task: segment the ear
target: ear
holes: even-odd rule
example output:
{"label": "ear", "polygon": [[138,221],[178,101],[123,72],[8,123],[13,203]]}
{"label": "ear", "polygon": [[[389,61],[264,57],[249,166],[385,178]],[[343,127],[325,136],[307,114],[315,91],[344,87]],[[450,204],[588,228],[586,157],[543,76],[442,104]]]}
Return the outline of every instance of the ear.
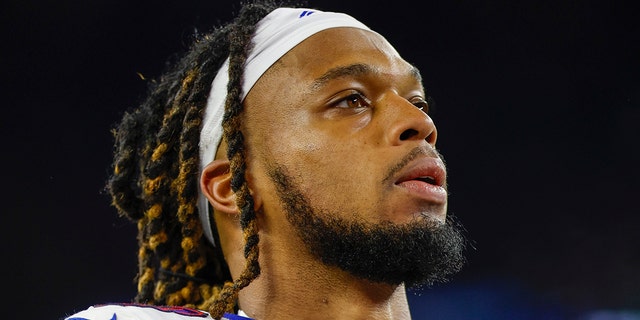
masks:
{"label": "ear", "polygon": [[234,215],[239,213],[235,200],[235,194],[231,188],[231,177],[229,160],[225,159],[216,159],[206,166],[203,170],[200,181],[200,186],[202,191],[214,208],[215,210]]}

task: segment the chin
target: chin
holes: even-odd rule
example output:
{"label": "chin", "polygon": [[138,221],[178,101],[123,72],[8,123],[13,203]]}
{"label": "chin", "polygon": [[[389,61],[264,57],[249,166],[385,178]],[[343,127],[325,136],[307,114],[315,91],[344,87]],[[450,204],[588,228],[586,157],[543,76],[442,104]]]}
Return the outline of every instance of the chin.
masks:
{"label": "chin", "polygon": [[422,212],[424,213],[419,213],[417,219],[419,219],[429,221],[440,224],[445,224],[446,222],[446,213],[426,213]]}

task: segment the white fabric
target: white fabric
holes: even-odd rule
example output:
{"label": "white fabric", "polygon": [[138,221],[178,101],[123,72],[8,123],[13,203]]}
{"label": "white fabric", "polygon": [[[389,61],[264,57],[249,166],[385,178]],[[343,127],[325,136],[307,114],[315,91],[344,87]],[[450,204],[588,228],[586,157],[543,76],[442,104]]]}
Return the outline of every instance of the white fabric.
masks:
{"label": "white fabric", "polygon": [[[302,41],[316,33],[330,28],[341,27],[352,27],[366,30],[370,30],[367,26],[348,15],[342,13],[326,12],[312,9],[296,8],[279,8],[270,13],[258,23],[253,39],[253,48],[249,54],[244,69],[244,73],[241,99],[243,100],[254,85],[266,70],[285,54]],[[222,138],[222,121],[227,91],[229,58],[227,59],[219,70],[213,82],[206,106],[200,138],[199,146],[200,156],[200,175],[205,166],[214,160],[216,151]],[[200,192],[198,202],[198,207],[205,234],[211,243],[215,245],[209,218],[208,199]]]}
{"label": "white fabric", "polygon": [[171,307],[164,307],[136,305],[127,305],[107,304],[109,305],[94,306],[70,316],[66,317],[65,320],[105,320],[109,319],[126,320],[214,320],[207,312],[183,308],[172,309]]}
{"label": "white fabric", "polygon": [[[104,304],[106,305],[93,306],[69,316],[65,317],[65,320],[105,320],[110,319],[127,320],[213,320],[209,313],[204,311],[179,307],[168,307],[147,305],[135,304]],[[245,312],[240,309],[236,315],[251,319]],[[225,312],[224,320],[227,317]]]}

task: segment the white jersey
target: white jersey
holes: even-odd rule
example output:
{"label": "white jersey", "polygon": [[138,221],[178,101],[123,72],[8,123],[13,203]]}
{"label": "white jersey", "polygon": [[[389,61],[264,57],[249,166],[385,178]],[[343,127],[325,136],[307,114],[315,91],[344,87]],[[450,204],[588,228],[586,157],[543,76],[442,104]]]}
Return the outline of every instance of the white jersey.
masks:
{"label": "white jersey", "polygon": [[[65,320],[214,320],[207,312],[190,308],[170,306],[159,306],[129,303],[121,304],[108,304],[92,306],[85,310],[76,313],[65,318]],[[221,320],[252,320],[245,316],[225,313]]]}

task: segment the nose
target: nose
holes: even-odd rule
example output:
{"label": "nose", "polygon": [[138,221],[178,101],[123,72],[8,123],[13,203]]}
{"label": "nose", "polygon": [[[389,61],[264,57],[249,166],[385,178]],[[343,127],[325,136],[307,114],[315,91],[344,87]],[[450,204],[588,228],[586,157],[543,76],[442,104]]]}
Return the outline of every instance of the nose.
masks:
{"label": "nose", "polygon": [[386,131],[386,136],[390,145],[399,145],[411,141],[417,141],[424,140],[433,147],[435,147],[437,136],[437,129],[431,117],[425,112],[402,97],[396,94],[392,94],[388,98],[384,108],[385,112],[384,117],[387,119],[388,127]]}

